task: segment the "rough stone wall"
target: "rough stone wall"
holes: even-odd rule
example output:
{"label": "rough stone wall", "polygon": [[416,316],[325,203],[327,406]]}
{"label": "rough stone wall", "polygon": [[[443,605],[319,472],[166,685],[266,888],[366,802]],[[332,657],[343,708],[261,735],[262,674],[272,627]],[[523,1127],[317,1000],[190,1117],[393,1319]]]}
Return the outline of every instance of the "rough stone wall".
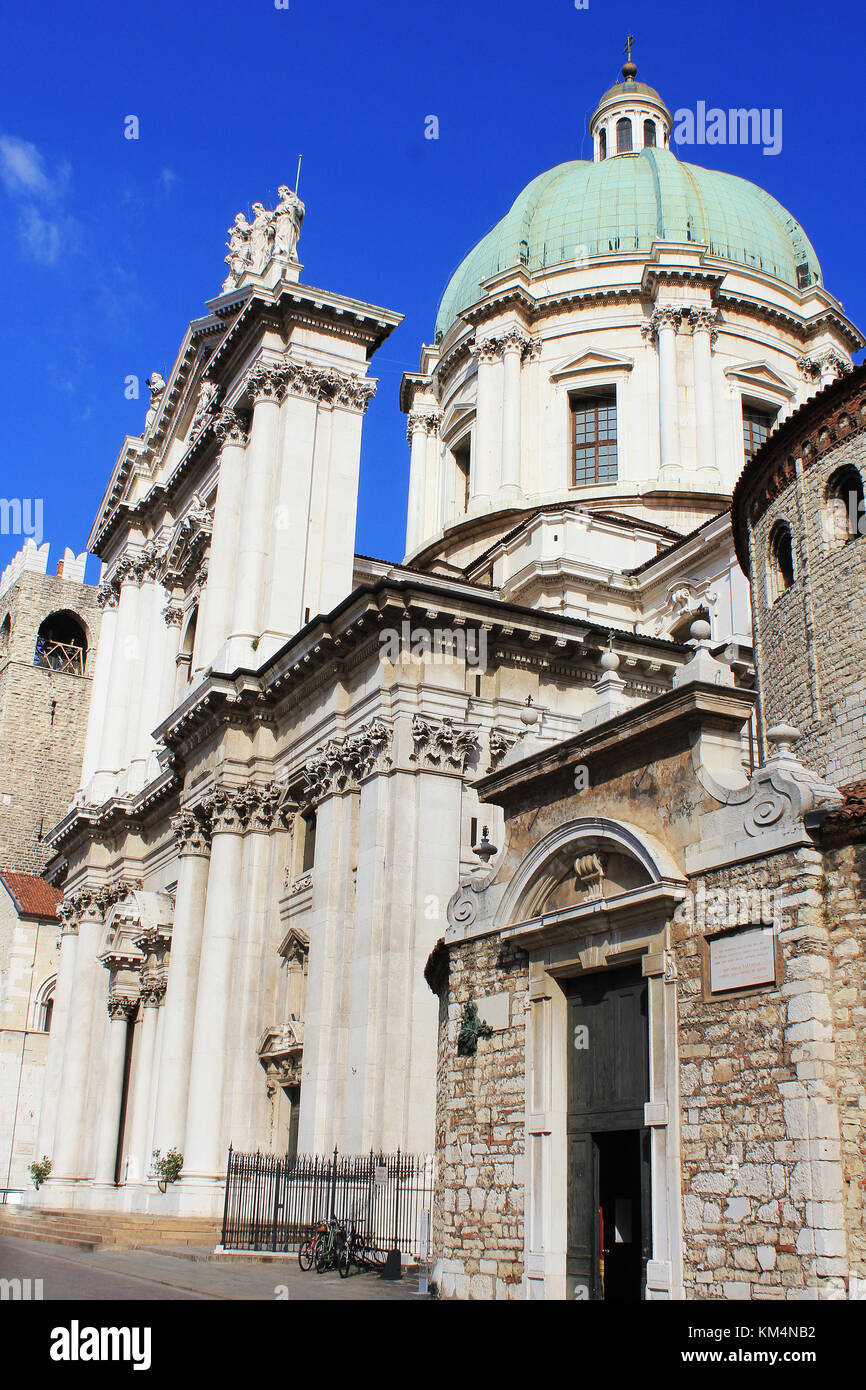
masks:
{"label": "rough stone wall", "polygon": [[[0,627],[8,614],[12,630],[6,651],[0,651],[0,867],[39,872],[47,861],[43,838],[65,814],[79,782],[92,686],[92,672],[101,617],[95,587],[27,572],[6,593],[0,603]],[[87,630],[88,654],[84,677],[33,666],[38,627],[48,615],[61,610],[74,614]]]}
{"label": "rough stone wall", "polygon": [[[795,481],[785,488],[760,517],[753,534],[754,569],[752,584],[754,611],[762,648],[760,677],[766,725],[792,721],[804,735],[795,749],[804,762],[835,785],[845,784],[866,775],[866,628],[864,608],[866,589],[866,535],[862,534],[836,549],[827,540],[824,521],[825,496],[828,482],[841,467],[854,466],[866,480],[866,434],[860,433],[820,455],[802,472],[806,527],[802,527]],[[770,606],[767,589],[767,559],[771,529],[780,518],[790,523],[794,543],[795,583]],[[812,605],[813,637],[809,644],[805,608],[807,589]],[[810,687],[810,657],[817,674],[817,708]]]}
{"label": "rough stone wall", "polygon": [[826,871],[820,887],[825,899],[829,929],[830,957],[834,981],[832,1001],[836,1057],[837,1095],[840,1117],[843,1198],[849,1241],[849,1262],[852,1294],[856,1289],[855,1280],[860,1284],[859,1297],[866,1297],[866,902],[863,895],[866,882],[866,846],[861,844],[830,851],[826,857]]}
{"label": "rough stone wall", "polygon": [[779,890],[782,917],[778,938],[784,963],[779,987],[705,1002],[702,994],[700,924],[675,927],[678,968],[680,1079],[685,1289],[687,1298],[781,1299],[846,1297],[851,1211],[846,1218],[842,1202],[843,1170],[836,1091],[863,1089],[863,1060],[848,1046],[848,1072],[839,1076],[847,1042],[838,1030],[838,994],[849,1008],[851,983],[835,976],[836,957],[849,962],[848,948],[832,944],[836,933],[851,938],[824,901],[825,859],[817,850],[803,849],[702,877],[707,889]]}
{"label": "rough stone wall", "polygon": [[[528,990],[527,957],[521,952],[489,936],[450,949],[450,975],[440,997],[440,1027],[437,1088],[436,1142],[437,1168],[433,1218],[433,1251],[440,1296],[468,1299],[519,1299],[523,1274],[525,1114],[525,1020]],[[503,992],[509,993],[509,1025],[480,1040],[475,1056],[461,1056],[456,1049],[465,1003]]]}

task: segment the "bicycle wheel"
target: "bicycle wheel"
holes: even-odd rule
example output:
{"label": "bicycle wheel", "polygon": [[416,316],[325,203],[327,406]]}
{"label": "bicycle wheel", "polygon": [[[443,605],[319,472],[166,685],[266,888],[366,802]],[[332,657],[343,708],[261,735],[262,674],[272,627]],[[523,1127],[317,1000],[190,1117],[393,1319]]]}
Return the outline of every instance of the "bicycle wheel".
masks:
{"label": "bicycle wheel", "polygon": [[301,1245],[298,1252],[298,1259],[301,1270],[306,1272],[311,1269],[315,1259],[316,1249],[319,1236],[310,1236]]}
{"label": "bicycle wheel", "polygon": [[348,1277],[353,1256],[354,1246],[348,1241],[343,1244],[338,1253],[337,1262],[340,1277],[344,1278]]}
{"label": "bicycle wheel", "polygon": [[317,1273],[321,1273],[328,1269],[332,1262],[332,1254],[330,1242],[327,1237],[321,1237],[315,1253],[315,1266]]}

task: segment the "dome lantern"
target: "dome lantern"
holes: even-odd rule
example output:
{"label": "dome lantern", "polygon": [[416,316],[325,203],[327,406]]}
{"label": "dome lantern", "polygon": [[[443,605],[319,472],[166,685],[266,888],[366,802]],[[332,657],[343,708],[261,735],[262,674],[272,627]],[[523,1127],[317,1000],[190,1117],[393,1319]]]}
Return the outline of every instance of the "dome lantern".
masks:
{"label": "dome lantern", "polygon": [[622,68],[622,80],[603,94],[590,120],[590,133],[593,139],[593,158],[596,163],[617,155],[636,154],[646,148],[667,148],[672,127],[671,113],[657,91],[646,84],[636,82],[637,67],[631,60],[631,45],[634,41],[630,34],[626,44],[627,59]]}

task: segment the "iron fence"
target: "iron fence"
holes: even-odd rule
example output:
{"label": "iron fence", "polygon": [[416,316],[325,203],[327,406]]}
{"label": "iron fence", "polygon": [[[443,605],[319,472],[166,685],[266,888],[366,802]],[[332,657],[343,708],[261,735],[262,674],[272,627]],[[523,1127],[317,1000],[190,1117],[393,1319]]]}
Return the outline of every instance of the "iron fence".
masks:
{"label": "iron fence", "polygon": [[282,1156],[258,1152],[244,1153],[229,1149],[221,1246],[227,1250],[294,1251],[315,1227],[332,1216],[357,1230],[374,1249],[384,1252],[397,1250],[415,1260],[425,1257],[433,1190],[433,1161],[430,1155],[391,1154],[341,1155],[336,1148],[332,1155]]}

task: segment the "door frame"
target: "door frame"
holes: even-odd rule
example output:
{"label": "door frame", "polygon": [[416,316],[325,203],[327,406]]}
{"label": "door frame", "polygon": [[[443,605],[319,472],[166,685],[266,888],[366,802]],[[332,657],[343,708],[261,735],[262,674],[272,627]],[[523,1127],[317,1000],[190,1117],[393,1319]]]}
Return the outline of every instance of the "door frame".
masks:
{"label": "door frame", "polygon": [[529,956],[529,1014],[526,1030],[526,1202],[524,1246],[526,1297],[536,1299],[566,1299],[567,1293],[566,1263],[568,1246],[567,1138],[568,1004],[562,982],[579,974],[639,963],[646,981],[649,1040],[649,1099],[644,1108],[644,1125],[650,1136],[652,1250],[646,1266],[646,1299],[657,1300],[683,1299],[681,1178],[680,1168],[676,969],[669,943],[668,914],[638,923],[632,918],[618,924],[614,899],[595,930],[588,930],[586,920],[576,920],[572,937],[560,915],[548,943],[537,927],[526,946]]}

